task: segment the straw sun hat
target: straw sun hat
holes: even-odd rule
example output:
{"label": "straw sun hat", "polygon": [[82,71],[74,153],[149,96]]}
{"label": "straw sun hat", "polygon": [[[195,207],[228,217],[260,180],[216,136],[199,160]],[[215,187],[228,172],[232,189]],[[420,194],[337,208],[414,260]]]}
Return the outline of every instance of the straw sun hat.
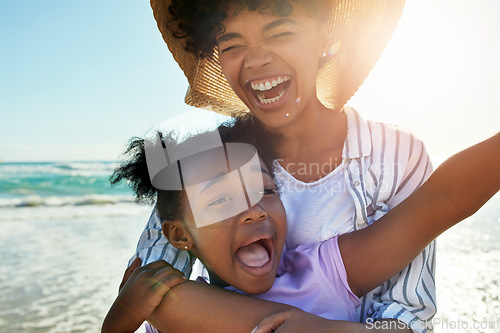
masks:
{"label": "straw sun hat", "polygon": [[[374,66],[396,26],[401,15],[405,0],[332,0],[333,4],[330,19],[331,48],[324,65],[319,69],[317,81],[317,96],[325,106],[335,109],[341,109],[357,90]],[[240,100],[232,90],[224,76],[218,60],[217,47],[211,57],[201,58],[185,50],[185,39],[177,39],[167,28],[167,23],[171,18],[168,8],[172,0],[151,0],[151,6],[160,31],[173,56],[183,71],[189,82],[189,87],[184,101],[190,105],[215,111],[223,114],[235,116],[248,112],[248,108]]]}

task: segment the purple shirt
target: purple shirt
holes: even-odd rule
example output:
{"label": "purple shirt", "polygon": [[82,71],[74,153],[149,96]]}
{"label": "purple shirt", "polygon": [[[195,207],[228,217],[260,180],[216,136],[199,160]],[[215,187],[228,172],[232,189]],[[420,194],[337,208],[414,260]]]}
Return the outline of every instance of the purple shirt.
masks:
{"label": "purple shirt", "polygon": [[[307,312],[329,319],[336,320],[357,321],[356,307],[360,305],[360,300],[351,290],[347,281],[347,276],[338,245],[337,236],[324,242],[309,246],[299,246],[293,250],[287,252],[282,258],[276,279],[272,288],[267,293],[252,296],[271,301],[288,304],[302,309]],[[226,289],[237,291],[232,286]]]}
{"label": "purple shirt", "polygon": [[[338,245],[337,236],[324,242],[309,246],[299,246],[283,255],[280,264],[275,281],[271,289],[266,293],[252,296],[258,298],[290,305],[301,309],[309,313],[333,320],[357,321],[356,307],[360,305],[360,300],[351,290],[347,281],[347,276]],[[146,323],[146,332],[151,333],[158,332]],[[230,286],[225,289],[243,293]],[[197,278],[199,282],[206,281],[202,278]]]}

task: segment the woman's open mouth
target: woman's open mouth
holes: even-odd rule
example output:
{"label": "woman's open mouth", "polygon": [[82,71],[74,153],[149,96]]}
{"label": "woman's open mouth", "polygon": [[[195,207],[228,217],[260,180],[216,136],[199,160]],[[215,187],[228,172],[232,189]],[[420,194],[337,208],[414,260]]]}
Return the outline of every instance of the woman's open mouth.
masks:
{"label": "woman's open mouth", "polygon": [[281,75],[283,76],[278,76],[261,80],[253,80],[248,83],[250,90],[260,104],[264,105],[268,105],[273,104],[281,100],[287,91],[291,84],[290,80],[290,76],[286,75]]}

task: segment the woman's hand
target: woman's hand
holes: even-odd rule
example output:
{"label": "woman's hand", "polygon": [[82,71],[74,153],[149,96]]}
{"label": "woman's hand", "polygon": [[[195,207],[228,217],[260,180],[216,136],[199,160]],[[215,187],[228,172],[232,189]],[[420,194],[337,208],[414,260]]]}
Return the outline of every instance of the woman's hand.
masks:
{"label": "woman's hand", "polygon": [[169,264],[162,260],[154,262],[142,267],[137,268],[141,263],[140,259],[136,259],[126,271],[121,284],[119,294],[108,313],[103,324],[102,332],[134,332],[147,319],[160,303],[167,292],[176,285],[185,281],[186,279],[181,272],[174,268]]}

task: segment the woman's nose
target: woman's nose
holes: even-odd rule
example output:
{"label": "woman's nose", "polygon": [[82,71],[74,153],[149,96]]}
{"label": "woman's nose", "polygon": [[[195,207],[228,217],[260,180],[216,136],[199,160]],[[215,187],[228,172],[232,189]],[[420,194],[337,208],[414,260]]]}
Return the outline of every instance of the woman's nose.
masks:
{"label": "woman's nose", "polygon": [[245,57],[245,68],[250,69],[259,69],[265,66],[271,62],[272,61],[271,57],[271,53],[263,48],[263,47],[260,46],[253,49],[249,49]]}

